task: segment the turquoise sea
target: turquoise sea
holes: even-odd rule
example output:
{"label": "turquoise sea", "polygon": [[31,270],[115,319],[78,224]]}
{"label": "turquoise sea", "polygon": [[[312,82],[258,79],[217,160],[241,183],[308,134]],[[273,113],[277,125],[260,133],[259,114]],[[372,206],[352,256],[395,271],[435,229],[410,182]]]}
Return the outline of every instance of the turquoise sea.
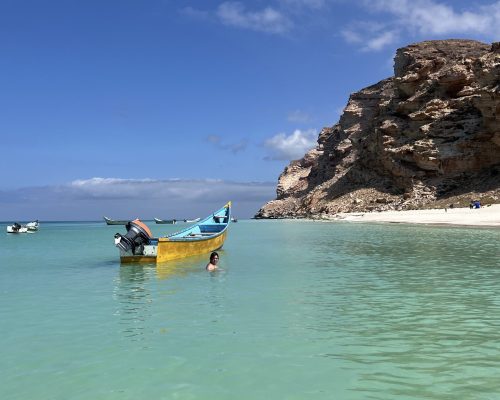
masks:
{"label": "turquoise sea", "polygon": [[[221,253],[220,271],[212,274],[204,270],[208,256],[189,258],[165,265],[120,265],[112,236],[125,228],[97,222],[42,223],[36,234],[8,235],[0,225],[0,400],[195,399],[500,399],[500,229],[493,229],[334,222],[282,221],[242,221],[231,225],[228,238]],[[180,227],[149,224],[157,234]]]}

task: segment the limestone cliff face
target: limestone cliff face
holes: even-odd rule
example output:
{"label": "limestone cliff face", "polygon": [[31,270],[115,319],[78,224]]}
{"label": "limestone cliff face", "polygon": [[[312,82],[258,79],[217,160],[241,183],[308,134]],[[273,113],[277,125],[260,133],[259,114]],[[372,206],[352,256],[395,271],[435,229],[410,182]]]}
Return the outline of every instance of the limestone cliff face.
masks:
{"label": "limestone cliff face", "polygon": [[317,148],[310,151],[301,159],[290,163],[278,179],[277,199],[263,205],[256,218],[316,217],[343,212],[447,206],[452,204],[465,206],[471,199],[483,198],[485,202],[498,202],[500,198],[500,42],[491,45],[469,40],[424,41],[399,49],[395,57],[394,76],[351,95],[344,112],[335,126],[323,129],[319,136]]}

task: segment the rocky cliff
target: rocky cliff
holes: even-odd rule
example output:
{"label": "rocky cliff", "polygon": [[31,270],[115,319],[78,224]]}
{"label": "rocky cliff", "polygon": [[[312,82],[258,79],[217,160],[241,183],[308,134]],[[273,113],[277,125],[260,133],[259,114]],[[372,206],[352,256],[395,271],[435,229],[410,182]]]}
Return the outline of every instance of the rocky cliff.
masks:
{"label": "rocky cliff", "polygon": [[302,159],[291,162],[280,176],[277,189],[277,199],[265,204],[255,218],[322,217],[341,212],[446,207],[450,205],[465,206],[472,199],[481,199],[485,202],[500,202],[500,42],[492,45],[468,40],[424,41],[399,49],[395,57],[394,76],[351,95],[338,123],[321,131],[316,148],[308,152]]}

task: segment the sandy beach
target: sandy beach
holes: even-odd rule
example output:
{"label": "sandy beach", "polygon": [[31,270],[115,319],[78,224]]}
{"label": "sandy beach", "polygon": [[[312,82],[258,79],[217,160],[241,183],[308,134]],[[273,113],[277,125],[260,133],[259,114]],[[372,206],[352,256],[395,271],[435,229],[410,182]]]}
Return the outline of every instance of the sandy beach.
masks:
{"label": "sandy beach", "polygon": [[373,212],[363,213],[339,213],[335,219],[357,222],[378,222],[401,223],[424,224],[443,224],[454,225],[481,226],[500,227],[500,204],[493,204],[495,205],[485,206],[478,209],[462,208],[457,208],[422,210],[396,211]]}

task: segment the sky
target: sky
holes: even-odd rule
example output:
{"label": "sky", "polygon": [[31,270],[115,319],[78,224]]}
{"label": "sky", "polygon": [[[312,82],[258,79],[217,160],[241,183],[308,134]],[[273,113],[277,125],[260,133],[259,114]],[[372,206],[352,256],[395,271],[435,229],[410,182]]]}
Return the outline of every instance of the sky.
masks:
{"label": "sky", "polygon": [[99,220],[104,215],[113,218],[202,218],[232,199],[234,216],[251,218],[265,202],[275,198],[277,179],[290,160],[298,159],[315,146],[320,129],[335,124],[352,93],[393,75],[393,59],[396,49],[423,40],[458,38],[474,39],[489,43],[500,40],[500,1],[390,0],[276,0],[272,1],[66,0],[1,0],[0,5],[0,193],[0,220]]}

